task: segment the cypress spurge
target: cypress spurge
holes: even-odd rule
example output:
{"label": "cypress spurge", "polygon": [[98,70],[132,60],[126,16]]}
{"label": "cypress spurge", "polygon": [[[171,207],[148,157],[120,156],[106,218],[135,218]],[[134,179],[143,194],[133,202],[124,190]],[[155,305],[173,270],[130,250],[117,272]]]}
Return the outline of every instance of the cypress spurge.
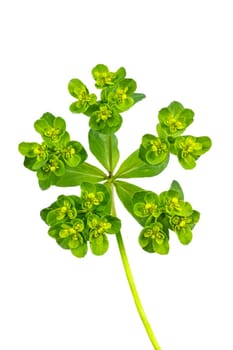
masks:
{"label": "cypress spurge", "polygon": [[[175,234],[182,245],[188,245],[193,237],[193,230],[200,217],[200,213],[185,199],[180,185],[175,179],[168,189],[158,193],[138,187],[125,179],[152,177],[159,175],[167,166],[171,155],[176,156],[183,169],[193,169],[199,157],[211,148],[211,139],[206,136],[195,136],[186,134],[186,130],[194,119],[194,112],[176,101],[161,109],[158,114],[158,124],[139,140],[137,149],[118,166],[120,151],[118,147],[117,131],[123,126],[124,119],[123,114],[144,98],[145,94],[136,92],[137,86],[135,80],[126,77],[126,70],[122,67],[113,73],[105,64],[98,64],[91,70],[97,92],[92,93],[80,79],[74,78],[68,83],[68,90],[72,97],[70,111],[75,114],[82,114],[87,117],[89,127],[88,138],[89,148],[70,138],[64,118],[47,112],[34,122],[34,128],[41,136],[41,142],[23,142],[19,144],[19,151],[24,157],[24,166],[37,174],[39,187],[44,190],[52,186],[66,187],[77,186],[79,190],[73,195],[61,195],[51,204],[41,211],[41,217],[48,226],[48,234],[64,249],[69,250],[75,257],[82,258],[89,252],[97,256],[107,253],[111,236],[115,235],[126,274],[136,306],[151,342],[153,348],[157,350],[161,349],[148,321],[136,289],[126,252],[121,231],[122,223],[119,214],[116,213],[114,196],[117,195],[128,212],[139,224],[137,235],[139,245],[145,252],[166,255],[170,249],[169,239],[171,234]],[[88,148],[100,164],[101,168],[88,163]]]}

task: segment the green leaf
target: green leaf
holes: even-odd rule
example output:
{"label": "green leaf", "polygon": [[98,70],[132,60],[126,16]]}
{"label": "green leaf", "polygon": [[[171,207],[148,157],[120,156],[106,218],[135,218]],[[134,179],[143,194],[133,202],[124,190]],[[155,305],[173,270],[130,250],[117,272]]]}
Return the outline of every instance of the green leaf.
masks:
{"label": "green leaf", "polygon": [[112,173],[115,168],[117,164],[119,159],[118,140],[116,136],[114,135],[108,135],[100,133],[91,129],[90,128],[89,135],[89,146],[91,151],[96,158],[103,166],[106,170]]}
{"label": "green leaf", "polygon": [[85,162],[74,168],[66,168],[65,171],[64,175],[56,179],[53,183],[53,185],[55,185],[59,187],[64,187],[77,186],[84,182],[97,183],[102,181],[107,178],[103,171],[96,167],[92,165]]}
{"label": "green leaf", "polygon": [[157,175],[163,171],[167,166],[169,160],[169,156],[162,162],[156,165],[151,165],[146,163],[139,158],[139,150],[137,150],[134,152],[122,163],[115,176],[115,178],[134,178],[147,177],[151,177]]}
{"label": "green leaf", "polygon": [[173,180],[172,184],[171,182],[170,190],[176,191],[178,194],[178,199],[180,200],[184,200],[184,196],[183,191],[179,183],[175,180]]}
{"label": "green leaf", "polygon": [[131,99],[132,97],[134,101],[134,104],[140,101],[146,97],[145,94],[141,93],[134,93],[131,95]]}
{"label": "green leaf", "polygon": [[133,200],[132,200],[135,194],[135,193],[139,192],[144,191],[143,189],[137,186],[127,182],[123,181],[114,181],[114,185],[116,189],[117,194],[120,200],[128,212],[142,225],[143,225],[144,220],[143,220],[135,215],[133,208]]}

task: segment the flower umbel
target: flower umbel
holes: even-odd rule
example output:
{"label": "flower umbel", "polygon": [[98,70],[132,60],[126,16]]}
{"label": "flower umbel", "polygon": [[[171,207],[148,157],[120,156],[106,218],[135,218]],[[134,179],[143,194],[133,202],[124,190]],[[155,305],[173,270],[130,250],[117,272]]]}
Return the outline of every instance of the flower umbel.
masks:
{"label": "flower umbel", "polygon": [[73,254],[78,257],[81,257],[85,256],[88,250],[88,241],[93,254],[98,255],[104,254],[108,249],[109,243],[106,234],[114,234],[120,231],[121,225],[120,220],[116,217],[110,215],[110,198],[107,190],[105,186],[100,184],[96,185],[88,183],[83,183],[81,190],[81,196],[59,196],[57,200],[48,207],[41,211],[41,217],[50,227],[48,232],[50,236],[54,238],[61,247],[65,249],[70,249]]}
{"label": "flower umbel", "polygon": [[78,141],[70,141],[70,137],[66,129],[65,121],[60,117],[55,117],[50,113],[46,113],[34,123],[35,130],[39,132],[43,139],[41,144],[34,142],[23,142],[19,144],[19,152],[25,157],[24,166],[33,171],[36,171],[40,186],[43,190],[49,188],[51,185],[56,184],[57,178],[65,175],[66,169],[75,167],[84,162],[87,157],[87,154],[83,146]]}

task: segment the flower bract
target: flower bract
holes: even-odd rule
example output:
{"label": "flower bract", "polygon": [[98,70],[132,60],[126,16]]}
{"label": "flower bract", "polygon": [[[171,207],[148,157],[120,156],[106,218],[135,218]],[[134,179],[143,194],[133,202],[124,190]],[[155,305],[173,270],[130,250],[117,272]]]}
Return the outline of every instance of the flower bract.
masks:
{"label": "flower bract", "polygon": [[181,135],[185,130],[193,121],[194,113],[191,109],[187,109],[183,107],[180,103],[175,101],[170,104],[167,108],[164,108],[159,111],[158,118],[160,123],[157,126],[157,130],[159,135],[164,135],[164,133],[168,136],[176,137],[177,136]]}
{"label": "flower bract", "polygon": [[97,98],[95,94],[89,94],[89,92],[86,86],[78,79],[73,79],[69,82],[68,87],[68,89],[70,93],[73,97],[77,98],[77,101],[73,102],[70,106],[70,108],[71,112],[76,113],[85,113],[88,108],[92,105],[96,103]]}
{"label": "flower bract", "polygon": [[146,226],[141,232],[139,236],[139,243],[143,249],[149,252],[155,252],[161,254],[168,254],[169,250],[169,244],[167,235],[163,230],[163,226],[160,222],[156,222],[148,226]]}
{"label": "flower bract", "polygon": [[95,86],[98,88],[103,89],[103,88],[111,86],[115,84],[119,81],[125,78],[126,74],[125,68],[121,67],[115,72],[110,72],[108,67],[106,65],[102,64],[98,64],[93,68],[92,72],[93,78],[94,78],[96,82]]}
{"label": "flower bract", "polygon": [[156,165],[161,163],[164,161],[166,161],[169,156],[169,145],[166,139],[163,139],[150,134],[147,134],[143,136],[141,145],[139,149],[139,155],[142,160],[149,164]]}
{"label": "flower bract", "polygon": [[191,136],[187,135],[189,136],[181,136],[176,138],[174,146],[175,150],[177,156],[179,161],[183,168],[188,169],[193,169],[196,165],[196,160],[203,154],[209,150],[211,146],[211,142],[210,138],[206,136],[198,137]]}

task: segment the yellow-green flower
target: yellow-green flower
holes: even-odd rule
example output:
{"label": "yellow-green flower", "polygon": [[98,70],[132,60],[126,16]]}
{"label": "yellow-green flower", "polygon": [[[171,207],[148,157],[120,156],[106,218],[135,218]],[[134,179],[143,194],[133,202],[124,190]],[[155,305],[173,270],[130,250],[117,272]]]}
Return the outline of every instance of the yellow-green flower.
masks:
{"label": "yellow-green flower", "polygon": [[149,252],[155,252],[161,254],[168,254],[169,250],[169,246],[168,237],[166,233],[164,232],[162,223],[156,222],[146,227],[141,231],[141,232],[139,236],[139,243],[143,249]]}
{"label": "yellow-green flower", "polygon": [[125,68],[121,67],[115,72],[110,72],[108,67],[106,65],[102,64],[98,64],[93,68],[92,72],[93,78],[94,78],[96,82],[95,86],[98,88],[102,89],[106,87],[112,86],[118,82],[119,81],[125,78],[126,74]]}
{"label": "yellow-green flower", "polygon": [[96,103],[97,98],[95,94],[89,94],[89,92],[86,86],[78,79],[73,79],[69,82],[68,87],[68,89],[71,95],[77,99],[77,101],[73,102],[70,106],[70,108],[71,112],[76,113],[85,113],[88,108],[92,105]]}
{"label": "yellow-green flower", "polygon": [[183,168],[188,169],[193,169],[196,165],[196,161],[199,157],[210,149],[211,145],[211,141],[209,137],[205,136],[201,137],[187,136],[181,136],[176,138],[174,146],[175,151],[179,161]]}

